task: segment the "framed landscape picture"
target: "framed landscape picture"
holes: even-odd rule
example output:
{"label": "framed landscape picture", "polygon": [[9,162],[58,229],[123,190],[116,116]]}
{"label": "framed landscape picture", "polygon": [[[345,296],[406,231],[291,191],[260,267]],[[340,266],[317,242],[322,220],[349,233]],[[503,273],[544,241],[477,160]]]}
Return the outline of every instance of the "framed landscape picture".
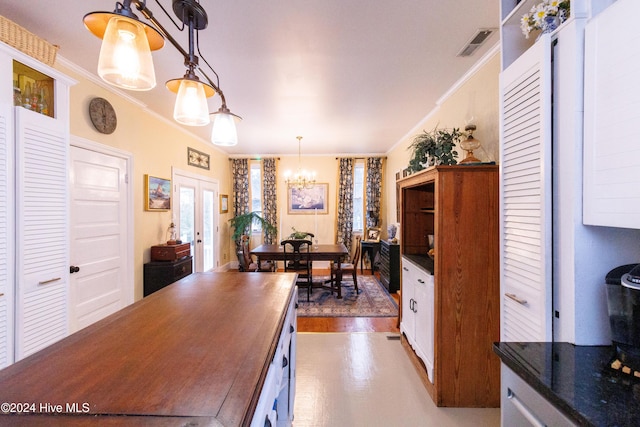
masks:
{"label": "framed landscape picture", "polygon": [[312,187],[299,189],[294,187],[288,188],[287,207],[288,214],[328,214],[328,183],[321,183],[315,184]]}
{"label": "framed landscape picture", "polygon": [[150,211],[167,211],[171,209],[171,180],[149,175],[145,175],[145,210]]}

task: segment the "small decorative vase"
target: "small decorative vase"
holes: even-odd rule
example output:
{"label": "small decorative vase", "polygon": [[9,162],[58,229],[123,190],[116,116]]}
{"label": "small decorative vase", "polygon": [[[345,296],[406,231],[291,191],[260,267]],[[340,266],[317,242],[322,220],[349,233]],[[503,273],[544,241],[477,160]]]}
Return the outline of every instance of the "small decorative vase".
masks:
{"label": "small decorative vase", "polygon": [[541,32],[536,39],[537,40],[544,34],[552,32],[558,28],[561,23],[560,18],[557,16],[546,16],[543,21]]}
{"label": "small decorative vase", "polygon": [[397,226],[393,224],[389,224],[391,225],[388,225],[388,237],[390,240],[394,238],[395,238],[397,230]]}

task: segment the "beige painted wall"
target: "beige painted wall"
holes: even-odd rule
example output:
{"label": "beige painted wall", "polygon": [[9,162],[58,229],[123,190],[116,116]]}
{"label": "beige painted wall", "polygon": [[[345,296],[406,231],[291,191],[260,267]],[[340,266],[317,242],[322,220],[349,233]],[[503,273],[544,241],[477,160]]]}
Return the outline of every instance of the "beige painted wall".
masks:
{"label": "beige painted wall", "polygon": [[[134,233],[130,237],[134,242],[134,272],[135,300],[142,298],[143,290],[143,263],[150,261],[150,247],[166,240],[166,229],[171,224],[172,212],[149,212],[144,210],[144,175],[149,174],[170,179],[174,168],[205,176],[218,181],[220,192],[228,195],[230,191],[230,169],[227,155],[217,150],[214,146],[183,131],[179,127],[143,110],[140,106],[88,79],[74,70],[66,68],[58,64],[56,68],[77,80],[78,84],[71,88],[70,113],[71,120],[70,131],[72,135],[86,139],[131,153],[133,158],[133,176],[128,180],[133,187],[134,199]],[[91,99],[97,96],[108,99],[113,105],[118,117],[118,126],[114,133],[107,135],[98,133],[92,126],[88,113],[88,106]],[[220,217],[221,233],[218,249],[222,265],[231,259],[227,221],[230,217],[227,213]],[[187,165],[187,146],[211,154],[211,166],[209,171]],[[161,87],[153,90],[165,90]]]}
{"label": "beige painted wall", "polygon": [[[474,137],[482,143],[482,150],[475,151],[474,155],[484,161],[499,161],[499,86],[500,56],[497,51],[486,63],[471,75],[452,93],[447,96],[436,109],[414,128],[403,140],[390,150],[387,156],[387,164],[385,184],[386,204],[386,223],[395,223],[399,222],[396,215],[395,173],[400,172],[408,166],[411,154],[408,148],[413,138],[423,130],[431,131],[435,128],[459,128],[462,132],[468,119],[473,118],[473,122],[477,127]],[[458,161],[462,160],[467,153],[458,146]],[[386,224],[385,223],[382,237],[386,237]]]}
{"label": "beige painted wall", "polygon": [[[134,243],[135,300],[142,298],[143,280],[143,264],[149,261],[150,246],[161,243],[171,219],[171,212],[146,212],[143,207],[144,175],[149,174],[170,178],[173,168],[203,175],[220,183],[220,193],[231,195],[230,165],[227,156],[209,143],[192,136],[174,124],[144,110],[141,106],[124,98],[72,69],[57,64],[58,69],[77,80],[78,84],[71,89],[71,134],[131,153],[134,159],[133,177],[130,177],[134,192]],[[435,110],[388,153],[386,162],[382,237],[386,239],[386,224],[398,222],[395,216],[395,173],[407,167],[410,153],[407,148],[413,137],[423,129],[432,129],[436,126],[464,128],[465,121],[472,117],[478,128],[474,136],[482,142],[485,153],[479,152],[483,159],[498,160],[498,89],[499,57],[497,53],[456,90],[444,99],[440,106]],[[334,242],[336,234],[336,185],[338,172],[336,156],[303,156],[300,162],[302,168],[316,171],[316,181],[329,183],[329,214],[296,215],[287,213],[287,192],[283,176],[286,170],[296,171],[298,167],[298,156],[283,156],[278,163],[278,179],[279,237],[286,237],[291,231],[291,227],[316,233],[319,242]],[[97,95],[111,101],[118,115],[118,128],[112,135],[104,135],[95,131],[88,116],[88,102]],[[232,213],[231,205],[229,213],[221,215],[219,251],[222,265],[236,260],[228,223]],[[212,155],[210,171],[188,166],[186,152],[188,146]],[[466,154],[460,150],[461,159]]]}
{"label": "beige painted wall", "polygon": [[279,238],[284,238],[291,234],[293,226],[296,230],[313,232],[320,243],[333,243],[336,239],[336,185],[338,173],[338,161],[335,156],[302,156],[300,162],[300,169],[316,172],[316,183],[328,183],[328,214],[288,214],[288,193],[283,174],[287,171],[294,173],[298,170],[298,160],[297,156],[280,157],[278,164],[278,208],[280,213]]}

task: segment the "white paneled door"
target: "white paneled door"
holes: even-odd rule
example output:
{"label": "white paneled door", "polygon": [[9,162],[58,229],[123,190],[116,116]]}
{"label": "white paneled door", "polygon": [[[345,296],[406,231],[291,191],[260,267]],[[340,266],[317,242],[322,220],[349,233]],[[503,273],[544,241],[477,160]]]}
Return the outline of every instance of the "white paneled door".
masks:
{"label": "white paneled door", "polygon": [[128,278],[130,263],[127,246],[127,214],[128,206],[127,159],[120,157],[74,146],[71,151],[70,196],[71,203],[70,306],[70,331],[73,332],[97,321],[133,302],[133,285]]}
{"label": "white paneled door", "polygon": [[204,272],[212,270],[219,266],[219,258],[217,249],[219,240],[218,217],[219,204],[218,197],[218,183],[200,176],[188,174],[183,172],[175,172],[173,177],[174,183],[174,219],[177,223],[180,239],[185,243],[189,242],[191,246],[191,253],[194,257],[193,272]]}

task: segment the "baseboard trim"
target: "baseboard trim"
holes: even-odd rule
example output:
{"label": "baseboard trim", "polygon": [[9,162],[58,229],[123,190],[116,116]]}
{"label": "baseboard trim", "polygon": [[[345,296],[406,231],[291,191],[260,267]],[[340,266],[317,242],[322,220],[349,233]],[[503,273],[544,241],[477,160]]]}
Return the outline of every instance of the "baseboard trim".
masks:
{"label": "baseboard trim", "polygon": [[418,375],[426,389],[431,398],[438,407],[437,402],[435,394],[435,388],[433,383],[429,380],[427,372],[426,367],[420,358],[416,355],[414,351],[411,347],[404,333],[401,333],[401,342],[409,358],[416,370]]}

